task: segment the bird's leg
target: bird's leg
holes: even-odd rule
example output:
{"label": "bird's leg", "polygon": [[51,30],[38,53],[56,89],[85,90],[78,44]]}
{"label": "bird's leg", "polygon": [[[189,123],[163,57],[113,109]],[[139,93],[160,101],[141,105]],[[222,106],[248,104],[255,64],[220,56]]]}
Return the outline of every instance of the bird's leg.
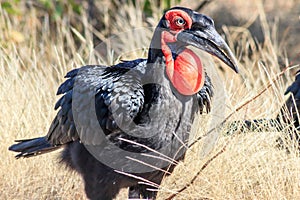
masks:
{"label": "bird's leg", "polygon": [[129,189],[128,195],[128,199],[138,199],[140,198],[140,194],[139,185],[134,185],[136,186],[131,186]]}
{"label": "bird's leg", "polygon": [[140,198],[144,199],[155,200],[157,195],[157,191],[151,191],[147,189],[151,187],[150,186],[142,185],[134,185],[136,186],[131,186],[129,189],[128,198],[131,199],[140,199]]}

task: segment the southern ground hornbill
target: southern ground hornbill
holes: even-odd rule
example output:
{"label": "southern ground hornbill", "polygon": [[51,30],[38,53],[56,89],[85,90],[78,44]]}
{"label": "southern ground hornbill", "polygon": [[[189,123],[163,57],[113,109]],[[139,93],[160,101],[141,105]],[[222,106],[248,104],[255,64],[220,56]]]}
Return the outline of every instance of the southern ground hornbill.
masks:
{"label": "southern ground hornbill", "polygon": [[300,130],[299,118],[300,104],[300,70],[298,71],[297,71],[295,80],[287,89],[285,93],[286,94],[291,93],[292,95],[287,100],[285,104],[281,109],[281,115],[285,123],[292,119],[293,121],[294,127],[299,130]]}
{"label": "southern ground hornbill", "polygon": [[298,70],[296,74],[295,81],[286,89],[285,94],[291,93],[291,94],[284,104],[275,118],[271,119],[259,119],[240,121],[234,121],[229,124],[229,135],[236,131],[240,127],[249,131],[261,132],[262,131],[274,131],[274,129],[277,131],[281,131],[286,128],[289,127],[287,130],[287,134],[282,136],[282,138],[277,138],[278,147],[283,148],[289,151],[288,147],[284,144],[287,142],[286,139],[292,141],[296,148],[300,150],[300,139],[299,135],[300,125],[299,117],[300,105],[300,70]]}
{"label": "southern ground hornbill", "polygon": [[186,144],[194,117],[197,111],[201,112],[203,108],[210,109],[210,99],[213,94],[212,85],[209,78],[204,71],[201,60],[197,54],[186,46],[190,45],[205,51],[217,57],[237,72],[237,65],[234,57],[228,46],[214,28],[214,23],[212,19],[189,9],[180,7],[175,7],[165,12],[155,31],[149,48],[148,59],[139,59],[131,61],[125,61],[110,67],[95,65],[86,66],[70,71],[66,76],[67,80],[59,87],[57,94],[62,96],[57,102],[54,108],[59,110],[46,136],[27,140],[19,140],[8,149],[19,153],[16,157],[29,157],[49,152],[63,147],[62,161],[82,175],[85,183],[85,189],[88,199],[113,199],[121,188],[129,187],[129,198],[146,198],[155,199],[157,191],[149,190],[150,186],[139,184],[137,179],[123,173],[129,173],[159,185],[165,173],[172,173],[175,161],[184,158]]}

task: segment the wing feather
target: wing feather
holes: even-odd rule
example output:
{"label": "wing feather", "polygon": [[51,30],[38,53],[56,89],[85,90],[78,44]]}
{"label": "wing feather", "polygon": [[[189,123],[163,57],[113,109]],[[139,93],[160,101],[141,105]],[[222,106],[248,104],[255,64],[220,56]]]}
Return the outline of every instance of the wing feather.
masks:
{"label": "wing feather", "polygon": [[[106,135],[110,134],[113,132],[120,131],[120,125],[125,125],[136,116],[141,111],[144,101],[144,93],[139,74],[140,74],[146,61],[141,59],[133,61],[130,66],[130,60],[112,67],[96,66],[87,66],[68,72],[66,76],[67,80],[58,88],[57,94],[62,96],[55,105],[55,109],[59,109],[57,114],[50,127],[46,137],[51,144],[56,145],[60,145],[77,140],[80,140],[79,133],[87,132],[86,140],[95,140],[96,136],[89,136],[88,134],[93,132],[92,127],[96,127],[95,123],[98,123]],[[97,116],[97,122],[93,121],[91,114],[91,100]],[[74,112],[76,117],[80,117],[80,129],[75,125]]]}
{"label": "wing feather", "polygon": [[294,95],[296,99],[300,99],[300,70],[299,70],[296,75],[295,81],[293,82],[291,86],[288,87],[285,93],[286,94],[290,92]]}

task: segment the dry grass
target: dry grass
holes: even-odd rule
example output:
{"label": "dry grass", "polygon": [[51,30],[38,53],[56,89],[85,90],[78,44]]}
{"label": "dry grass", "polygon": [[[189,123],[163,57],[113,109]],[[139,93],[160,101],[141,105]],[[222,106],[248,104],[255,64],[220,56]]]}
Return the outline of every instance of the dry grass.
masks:
{"label": "dry grass", "polygon": [[[92,34],[85,15],[76,16],[85,31],[85,37],[81,37],[70,28],[71,13],[57,22],[56,26],[50,28],[47,16],[42,20],[38,20],[38,11],[34,9],[25,10],[25,5],[22,11],[27,14],[21,17],[9,16],[5,11],[0,10],[0,83],[0,100],[1,104],[0,121],[0,156],[2,160],[0,167],[0,199],[85,199],[82,181],[77,174],[69,171],[57,163],[58,152],[29,159],[15,160],[12,152],[8,152],[7,148],[17,138],[28,138],[45,134],[55,114],[52,107],[57,99],[55,95],[57,88],[62,81],[65,73],[71,69],[93,61],[89,55],[93,49],[92,40]],[[185,191],[178,195],[177,199],[197,199],[204,197],[211,199],[298,199],[300,195],[300,158],[295,150],[288,154],[275,148],[275,141],[278,136],[286,134],[286,132],[241,133],[233,136],[224,136],[222,132],[214,151],[203,159],[200,159],[201,144],[196,145],[188,154],[184,162],[180,163],[172,176],[166,178],[162,185],[161,191],[158,198],[163,199],[189,182],[203,164],[207,160],[228,142],[227,150],[214,160],[202,172],[194,184]],[[289,61],[285,53],[284,40],[276,32],[276,24],[267,23],[263,6],[259,3],[254,6],[266,37],[265,43],[256,47],[254,40],[246,27],[223,27],[231,46],[237,45],[235,53],[241,62],[240,75],[235,74],[230,70],[220,71],[227,93],[227,106],[226,115],[230,113],[233,109],[255,95],[266,86],[273,77],[280,72],[281,68],[278,63],[278,57],[285,57],[284,64],[288,65]],[[292,82],[293,77],[289,71],[286,77],[277,82],[259,98],[234,115],[233,119],[271,118],[275,116],[285,99],[283,93],[288,84]],[[112,32],[129,30],[133,27],[146,26],[140,17],[141,13],[131,5],[126,5],[116,18],[115,22],[111,28]],[[158,20],[160,9],[157,9],[153,18],[148,18],[147,23],[154,26]],[[206,132],[197,128],[203,126],[204,119],[200,118],[195,128],[196,132]],[[124,190],[117,199],[124,199],[126,195]],[[80,40],[82,45],[77,47],[74,40]],[[290,1],[293,5],[298,5],[296,1]],[[252,49],[251,56],[248,56],[250,47]],[[131,16],[128,20],[124,20],[127,15]],[[51,37],[54,31],[57,36]],[[96,33],[101,37],[101,33]]]}

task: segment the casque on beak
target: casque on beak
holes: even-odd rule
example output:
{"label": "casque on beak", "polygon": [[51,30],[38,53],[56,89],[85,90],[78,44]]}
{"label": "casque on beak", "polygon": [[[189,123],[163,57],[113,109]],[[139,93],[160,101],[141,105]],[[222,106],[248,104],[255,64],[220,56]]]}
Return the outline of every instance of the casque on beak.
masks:
{"label": "casque on beak", "polygon": [[180,41],[188,45],[192,45],[193,46],[209,53],[217,57],[237,73],[238,73],[238,68],[236,59],[226,42],[224,40],[215,29],[214,25],[213,20],[206,16],[198,13],[194,13],[192,19],[193,19],[193,23],[191,28],[187,30],[184,30],[178,33],[176,37],[177,41]]}

